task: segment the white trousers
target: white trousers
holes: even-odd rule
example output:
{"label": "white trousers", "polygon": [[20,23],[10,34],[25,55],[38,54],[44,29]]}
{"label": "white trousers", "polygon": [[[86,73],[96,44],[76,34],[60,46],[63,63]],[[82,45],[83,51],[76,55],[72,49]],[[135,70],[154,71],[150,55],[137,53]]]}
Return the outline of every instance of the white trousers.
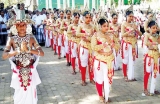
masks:
{"label": "white trousers", "polygon": [[81,66],[83,67],[87,67],[88,65],[89,54],[89,50],[80,46],[80,56]]}
{"label": "white trousers", "polygon": [[48,31],[49,30],[46,30],[45,33],[45,47],[49,47],[49,43],[50,44],[49,42]]}
{"label": "white trousers", "polygon": [[69,55],[69,41],[67,36],[65,36],[64,46],[65,48],[65,53],[68,53]]}
{"label": "white trousers", "polygon": [[62,35],[60,34],[58,34],[58,46],[62,46]]}
{"label": "white trousers", "polygon": [[[154,94],[156,84],[156,80],[158,76],[159,76],[159,71],[157,73],[156,76],[157,76],[155,79],[154,76],[154,61],[152,57],[150,66],[148,65],[149,61],[150,58],[148,56],[146,59],[146,72],[151,73],[151,80],[150,93]],[[159,58],[158,60],[158,66],[157,64],[158,70],[159,70]]]}
{"label": "white trousers", "polygon": [[62,57],[66,56],[65,47],[63,46],[61,46],[61,57]]}
{"label": "white trousers", "polygon": [[[123,44],[123,48],[122,46],[123,50],[123,53],[122,53],[124,57],[122,61],[124,63],[122,64],[127,64],[128,68],[128,73],[127,71],[128,79],[129,80],[135,79],[134,78],[134,65],[135,61],[133,60],[132,51],[132,45],[130,44],[128,44],[127,50],[125,49],[126,45],[125,41]],[[136,50],[138,49],[136,48],[135,48]]]}
{"label": "white trousers", "polygon": [[77,57],[77,43],[71,42],[71,56],[72,58]]}
{"label": "white trousers", "polygon": [[[115,57],[114,66],[114,70],[118,70],[118,69],[120,66],[120,53],[118,51],[117,55],[115,49],[113,49],[114,59]],[[119,49],[119,51],[120,51],[120,50]]]}
{"label": "white trousers", "polygon": [[143,45],[143,55],[147,54],[148,50],[147,46],[145,45]]}
{"label": "white trousers", "polygon": [[[99,61],[95,59],[94,62],[94,76],[95,82],[97,82],[99,84],[103,84],[104,81],[104,92],[105,100],[107,103],[109,95],[111,87],[111,84],[109,83],[108,72],[108,67],[106,63],[102,62],[100,62],[100,69],[99,70],[97,69],[99,64]],[[114,65],[114,60],[112,63],[113,67]]]}
{"label": "white trousers", "polygon": [[34,64],[33,63],[33,68],[31,69],[32,75],[30,76],[31,82],[30,81],[30,86],[27,86],[27,90],[25,92],[24,87],[21,87],[21,82],[19,80],[19,68],[18,70],[15,64],[12,60],[12,58],[9,59],[9,60],[11,64],[11,69],[17,72],[18,73],[13,73],[12,76],[11,85],[9,86],[15,89],[13,100],[14,98],[14,104],[37,104],[38,99],[37,95],[37,91],[36,86],[41,83],[41,81],[38,74],[36,67],[38,65],[39,57],[40,56],[38,56]]}

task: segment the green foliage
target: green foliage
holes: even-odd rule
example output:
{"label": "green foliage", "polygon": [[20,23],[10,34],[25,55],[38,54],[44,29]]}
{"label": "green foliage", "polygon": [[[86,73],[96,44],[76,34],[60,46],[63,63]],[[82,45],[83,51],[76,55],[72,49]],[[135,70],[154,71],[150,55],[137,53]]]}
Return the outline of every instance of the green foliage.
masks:
{"label": "green foliage", "polygon": [[[14,5],[18,3],[17,0],[0,0],[4,3],[5,7],[10,5]],[[21,2],[19,3],[26,1],[24,0],[18,0]]]}

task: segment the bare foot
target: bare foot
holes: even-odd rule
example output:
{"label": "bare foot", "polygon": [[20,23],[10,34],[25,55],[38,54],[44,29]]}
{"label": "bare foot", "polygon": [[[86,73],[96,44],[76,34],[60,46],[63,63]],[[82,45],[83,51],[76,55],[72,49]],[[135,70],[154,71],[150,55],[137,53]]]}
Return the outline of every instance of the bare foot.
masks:
{"label": "bare foot", "polygon": [[93,80],[91,80],[90,83],[93,83],[91,84],[95,85],[95,81]]}
{"label": "bare foot", "polygon": [[67,62],[66,66],[69,66],[69,62]]}
{"label": "bare foot", "polygon": [[76,71],[74,71],[73,70],[72,75],[76,75]]}
{"label": "bare foot", "polygon": [[128,77],[124,77],[124,80],[127,82],[129,82]]}
{"label": "bare foot", "polygon": [[100,103],[104,103],[105,101],[103,96],[100,96],[99,99]]}
{"label": "bare foot", "polygon": [[144,90],[144,92],[145,96],[149,96],[151,94],[147,91],[149,90]]}
{"label": "bare foot", "polygon": [[83,86],[86,86],[86,82],[84,81],[83,80],[81,85]]}

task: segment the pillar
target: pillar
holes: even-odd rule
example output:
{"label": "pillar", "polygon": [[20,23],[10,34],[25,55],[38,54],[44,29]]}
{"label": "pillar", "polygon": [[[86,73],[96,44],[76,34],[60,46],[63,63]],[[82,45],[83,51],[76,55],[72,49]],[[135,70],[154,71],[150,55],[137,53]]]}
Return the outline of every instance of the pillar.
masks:
{"label": "pillar", "polygon": [[61,7],[61,5],[60,0],[57,0],[57,8],[60,9]]}
{"label": "pillar", "polygon": [[49,5],[48,6],[49,1],[47,0],[46,1],[46,9],[48,9]]}
{"label": "pillar", "polygon": [[75,0],[72,0],[72,9],[75,9]]}
{"label": "pillar", "polygon": [[92,8],[96,9],[96,0],[92,0]]}
{"label": "pillar", "polygon": [[70,6],[70,0],[67,0],[67,4],[69,8]]}
{"label": "pillar", "polygon": [[52,8],[52,0],[49,0],[49,8],[53,9]]}
{"label": "pillar", "polygon": [[33,10],[37,10],[38,8],[38,0],[33,0],[32,4],[33,2]]}
{"label": "pillar", "polygon": [[63,0],[63,9],[67,9],[66,8],[67,5],[65,4],[67,4],[66,1],[67,0]]}
{"label": "pillar", "polygon": [[86,0],[84,0],[84,7],[86,7],[86,2],[87,4]]}
{"label": "pillar", "polygon": [[104,10],[105,2],[106,1],[102,0],[100,2],[100,9]]}
{"label": "pillar", "polygon": [[111,0],[108,0],[108,7],[111,8]]}

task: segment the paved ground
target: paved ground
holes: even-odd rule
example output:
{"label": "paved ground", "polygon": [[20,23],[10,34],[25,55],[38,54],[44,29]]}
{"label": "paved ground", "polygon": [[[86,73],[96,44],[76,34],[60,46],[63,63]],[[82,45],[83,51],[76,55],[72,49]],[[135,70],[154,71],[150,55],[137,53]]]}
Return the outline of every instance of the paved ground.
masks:
{"label": "paved ground", "polygon": [[[72,72],[71,67],[65,67],[66,63],[65,59],[58,60],[57,58],[58,57],[53,55],[53,50],[52,52],[50,48],[42,48],[45,52],[45,56],[41,57],[38,68],[37,67],[42,82],[43,83],[38,86],[38,97],[39,99],[38,104],[99,104],[98,99],[98,97],[96,93],[95,86],[89,83],[88,84],[87,86],[83,87],[79,84],[81,83],[80,72],[76,75],[72,75],[71,72]],[[138,81],[134,82],[126,82],[123,80],[122,71],[116,71],[115,74],[111,94],[110,92],[110,97],[112,101],[112,103],[110,104],[160,104],[160,96],[156,96],[142,97],[141,94],[143,90],[143,66],[142,49],[140,49],[139,52],[139,57],[135,65],[135,76]],[[14,91],[11,87],[10,89],[11,74],[10,65],[8,61],[2,61],[1,59],[0,64],[0,104],[13,104],[13,99],[12,99]],[[160,78],[158,78],[157,85],[157,89],[160,90]],[[1,56],[2,52],[0,52]]]}

